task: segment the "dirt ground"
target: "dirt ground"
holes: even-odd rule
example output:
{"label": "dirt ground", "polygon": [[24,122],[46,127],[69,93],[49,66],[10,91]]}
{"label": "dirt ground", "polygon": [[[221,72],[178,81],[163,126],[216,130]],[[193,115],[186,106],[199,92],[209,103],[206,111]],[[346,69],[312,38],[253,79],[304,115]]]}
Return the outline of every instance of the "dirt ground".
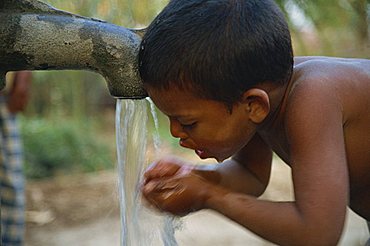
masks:
{"label": "dirt ground", "polygon": [[[117,173],[112,171],[91,174],[66,176],[40,181],[29,181],[27,185],[27,203],[26,246],[53,246],[66,245],[93,246],[120,245],[120,226],[117,183]],[[272,245],[232,222],[211,211],[201,211],[181,219],[182,227],[175,233],[178,244],[182,246],[196,246],[250,245],[254,246],[261,245],[267,246]],[[278,200],[292,199],[292,193],[289,170],[276,159],[274,166],[272,180],[263,198]],[[364,245],[369,235],[365,222],[356,215],[349,211],[345,230],[339,246],[355,246]],[[149,245],[155,245],[152,241]]]}

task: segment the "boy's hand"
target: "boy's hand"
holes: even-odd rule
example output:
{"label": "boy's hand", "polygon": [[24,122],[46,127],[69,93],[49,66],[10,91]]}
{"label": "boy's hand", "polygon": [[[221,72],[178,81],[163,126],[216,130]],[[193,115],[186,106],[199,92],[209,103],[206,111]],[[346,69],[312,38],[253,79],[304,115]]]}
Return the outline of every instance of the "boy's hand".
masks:
{"label": "boy's hand", "polygon": [[163,177],[155,179],[152,179],[145,184],[142,189],[142,192],[147,201],[162,211],[165,211],[179,216],[183,216],[195,211],[205,208],[205,203],[209,197],[211,188],[213,184],[208,182],[198,175],[191,172],[179,173],[170,177]]}
{"label": "boy's hand", "polygon": [[196,211],[204,208],[204,203],[208,198],[210,188],[216,186],[220,181],[220,175],[216,171],[199,166],[196,166],[175,157],[166,157],[150,165],[144,174],[144,180],[142,188],[142,193],[145,199],[152,205],[162,211],[165,211],[177,215],[182,216],[194,211]]}
{"label": "boy's hand", "polygon": [[182,160],[175,157],[167,157],[151,164],[145,172],[144,175],[144,185],[145,185],[149,182],[154,179],[156,179],[173,176],[177,174],[186,174],[190,172],[194,169],[194,166],[190,164],[185,162]]}

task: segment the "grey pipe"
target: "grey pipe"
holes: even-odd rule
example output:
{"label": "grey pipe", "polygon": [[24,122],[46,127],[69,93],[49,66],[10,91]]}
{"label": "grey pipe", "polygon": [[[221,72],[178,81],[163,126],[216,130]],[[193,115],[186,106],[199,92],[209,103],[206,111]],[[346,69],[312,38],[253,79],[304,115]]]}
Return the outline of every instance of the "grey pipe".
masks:
{"label": "grey pipe", "polygon": [[80,16],[58,10],[44,3],[34,0],[0,0],[0,76],[1,88],[5,86],[5,75],[7,71],[30,70],[62,70],[66,69],[79,70],[90,70],[100,73],[106,80],[111,95],[115,97],[137,99],[147,97],[138,74],[137,65],[137,57],[142,31],[138,32],[99,20]]}

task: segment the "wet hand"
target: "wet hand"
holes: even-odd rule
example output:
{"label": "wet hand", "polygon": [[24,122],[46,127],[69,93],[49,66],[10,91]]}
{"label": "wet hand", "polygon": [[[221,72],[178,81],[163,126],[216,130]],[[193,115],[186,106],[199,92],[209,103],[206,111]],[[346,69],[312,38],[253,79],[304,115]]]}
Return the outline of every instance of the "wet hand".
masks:
{"label": "wet hand", "polygon": [[143,196],[149,203],[153,205],[161,211],[169,212],[175,215],[182,216],[186,215],[191,212],[197,211],[201,209],[205,208],[205,203],[209,196],[209,192],[213,185],[201,177],[192,173],[181,173],[170,177],[165,177],[151,180],[144,185],[142,189]]}
{"label": "wet hand", "polygon": [[178,158],[174,157],[167,157],[162,159],[151,164],[147,169],[144,174],[144,181],[143,183],[144,185],[151,181],[151,180],[160,178],[169,177],[180,174],[186,174],[191,172],[194,168],[194,166]]}

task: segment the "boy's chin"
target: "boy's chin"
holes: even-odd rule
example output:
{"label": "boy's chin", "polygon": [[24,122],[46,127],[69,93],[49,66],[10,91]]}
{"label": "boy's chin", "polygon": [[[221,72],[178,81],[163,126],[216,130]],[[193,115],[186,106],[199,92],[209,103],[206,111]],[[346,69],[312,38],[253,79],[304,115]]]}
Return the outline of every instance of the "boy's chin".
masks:
{"label": "boy's chin", "polygon": [[212,158],[216,159],[217,162],[220,163],[232,157],[233,154],[229,154],[225,153],[222,155],[215,156]]}
{"label": "boy's chin", "polygon": [[220,163],[224,161],[230,157],[231,156],[226,156],[228,157],[212,157],[219,163]]}
{"label": "boy's chin", "polygon": [[196,155],[201,159],[214,159],[219,163],[220,163],[229,158],[231,156],[215,156],[210,154],[205,151],[201,150],[195,150]]}
{"label": "boy's chin", "polygon": [[195,150],[194,150],[196,155],[200,158],[203,159],[205,159],[210,158],[207,153],[206,151],[197,149]]}

